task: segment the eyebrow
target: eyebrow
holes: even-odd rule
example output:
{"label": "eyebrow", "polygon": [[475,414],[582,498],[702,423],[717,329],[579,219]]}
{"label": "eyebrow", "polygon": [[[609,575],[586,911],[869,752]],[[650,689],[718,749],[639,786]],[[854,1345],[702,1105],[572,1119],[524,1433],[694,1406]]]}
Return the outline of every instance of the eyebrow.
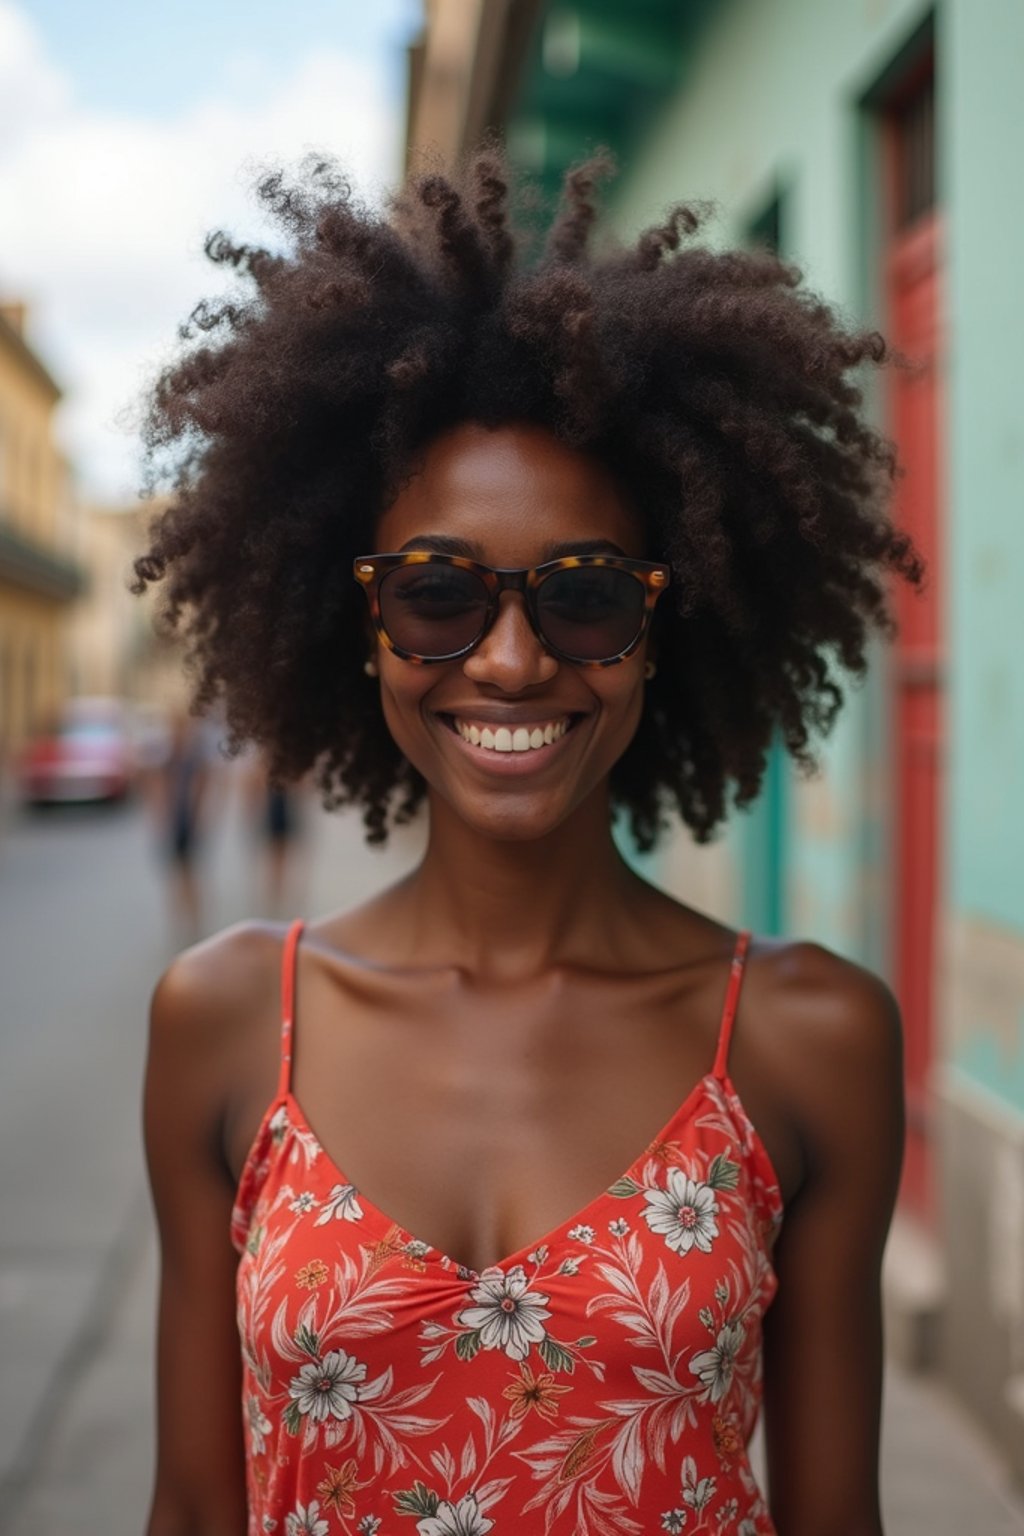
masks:
{"label": "eyebrow", "polygon": [[[416,536],[405,543],[399,552],[414,550],[427,550],[434,553],[456,555],[483,563],[480,547],[471,541],[439,534],[424,534]],[[625,557],[625,551],[613,541],[604,539],[593,539],[547,544],[543,549],[538,564],[574,555],[611,554]]]}

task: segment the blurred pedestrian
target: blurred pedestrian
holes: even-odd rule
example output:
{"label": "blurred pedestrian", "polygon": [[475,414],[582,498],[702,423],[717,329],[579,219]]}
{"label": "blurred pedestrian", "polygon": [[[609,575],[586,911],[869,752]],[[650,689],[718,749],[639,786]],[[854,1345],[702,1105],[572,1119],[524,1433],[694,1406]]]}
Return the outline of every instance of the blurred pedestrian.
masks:
{"label": "blurred pedestrian", "polygon": [[261,866],[260,872],[264,914],[277,919],[295,910],[299,902],[298,882],[303,828],[302,784],[286,784],[271,777],[263,754],[255,754],[248,774],[247,793],[250,823]]}
{"label": "blurred pedestrian", "polygon": [[[146,1106],[147,1148],[162,1242],[159,1452],[151,1531],[390,1533],[406,1520],[421,1536],[695,1530],[731,1536],[879,1536],[878,1441],[882,1363],[880,1264],[899,1179],[903,1126],[899,1008],[881,979],[815,943],[764,940],[669,898],[621,858],[611,831],[616,808],[648,849],[676,810],[699,843],[758,792],[775,732],[801,761],[842,702],[834,667],[862,672],[894,578],[923,579],[911,541],[887,520],[893,457],[862,412],[857,370],[885,355],[879,337],[854,331],[774,256],[698,244],[701,210],[680,206],[627,249],[589,247],[600,161],[573,170],[541,256],[530,259],[509,214],[509,168],[485,149],[458,182],[435,173],[411,181],[386,218],[362,208],[344,178],[319,162],[297,189],[270,175],[261,190],[288,237],[271,255],[217,236],[209,249],[248,289],[201,320],[202,345],[165,371],[154,398],[150,442],[166,445],[177,488],[137,569],[143,582],[167,579],[205,696],[223,694],[230,726],[297,775],[317,765],[326,798],[360,804],[373,842],[427,801],[431,836],[421,866],[369,902],[304,925],[246,924],[178,958],[154,994]],[[771,1504],[755,1483],[747,1449],[764,1398]]]}
{"label": "blurred pedestrian", "polygon": [[191,944],[202,936],[202,897],[198,863],[208,807],[212,769],[212,746],[208,724],[181,707],[174,709],[168,723],[165,748],[146,773],[150,806],[155,818],[162,860],[168,872],[169,903],[177,944]]}

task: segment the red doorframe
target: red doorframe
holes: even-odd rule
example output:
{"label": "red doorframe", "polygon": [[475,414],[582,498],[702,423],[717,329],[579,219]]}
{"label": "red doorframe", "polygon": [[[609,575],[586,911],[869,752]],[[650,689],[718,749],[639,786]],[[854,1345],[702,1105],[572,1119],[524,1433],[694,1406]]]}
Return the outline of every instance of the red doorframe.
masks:
{"label": "red doorframe", "polygon": [[908,1130],[900,1203],[931,1226],[936,1214],[931,1083],[934,1051],[934,987],[937,917],[942,866],[940,841],[945,732],[942,611],[944,561],[941,535],[943,500],[937,430],[944,413],[943,284],[942,216],[935,197],[934,114],[934,61],[930,54],[920,61],[883,108],[884,280],[887,328],[890,341],[912,364],[890,374],[889,429],[898,445],[905,473],[898,486],[893,509],[896,521],[908,531],[927,563],[926,588],[918,594],[898,582],[891,596],[900,631],[893,652],[892,732],[894,808],[894,986],[904,1021]]}

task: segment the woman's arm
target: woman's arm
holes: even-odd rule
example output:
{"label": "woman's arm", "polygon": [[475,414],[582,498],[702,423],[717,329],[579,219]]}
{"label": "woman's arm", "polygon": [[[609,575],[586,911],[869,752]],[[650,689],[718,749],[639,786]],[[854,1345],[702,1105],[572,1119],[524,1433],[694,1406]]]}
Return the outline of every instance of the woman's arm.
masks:
{"label": "woman's arm", "polygon": [[234,1189],[222,1152],[225,1093],[223,1018],[216,988],[209,987],[210,945],[175,961],[154,993],[144,1105],[145,1142],[160,1239],[161,1269],[158,1333],[157,1456],[155,1486],[147,1536],[244,1536],[247,1526],[240,1396],[240,1351],[235,1312],[236,1255],[228,1236]]}
{"label": "woman's arm", "polygon": [[881,1536],[878,1465],[882,1376],[881,1261],[899,1181],[904,1135],[902,1049],[899,1010],[890,990],[875,976],[815,945],[798,945],[792,953],[800,974],[796,995],[792,1110],[804,1148],[805,1178],[786,1213],[775,1256],[780,1288],[765,1320],[765,1420],[771,1512],[780,1536]]}

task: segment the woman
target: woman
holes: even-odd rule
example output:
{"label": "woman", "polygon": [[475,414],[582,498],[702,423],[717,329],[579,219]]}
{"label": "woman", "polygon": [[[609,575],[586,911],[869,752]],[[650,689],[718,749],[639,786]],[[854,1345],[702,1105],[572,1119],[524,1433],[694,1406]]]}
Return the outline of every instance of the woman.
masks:
{"label": "woman", "polygon": [[[446,1536],[546,1532],[868,1536],[881,1530],[877,1486],[881,1348],[879,1265],[898,1181],[903,1133],[898,1007],[880,979],[813,942],[770,942],[733,930],[644,883],[615,851],[613,812],[650,848],[674,808],[699,842],[757,794],[774,730],[803,766],[843,700],[832,664],[862,674],[870,629],[892,630],[884,594],[889,572],[919,583],[920,560],[883,513],[893,454],[863,421],[855,369],[885,355],[878,336],[853,334],[775,258],[693,245],[697,216],[681,207],[629,249],[588,254],[599,160],[572,172],[543,253],[531,262],[516,250],[502,158],[482,150],[459,185],[436,175],[413,180],[385,218],[365,211],[323,165],[295,187],[270,176],[260,193],[290,238],[282,255],[210,240],[210,256],[237,269],[249,293],[194,314],[195,348],[161,378],[149,438],[170,459],[178,486],[138,567],[139,584],[164,579],[168,609],[190,640],[199,705],[223,696],[235,745],[254,739],[284,780],[316,767],[327,800],[362,804],[371,841],[428,802],[430,842],[421,866],[379,897],[302,926],[243,925],[179,957],[154,994],[145,1130],[163,1251],[159,1357],[159,1459],[149,1536],[266,1532]],[[770,1488],[762,1498],[746,1455],[763,1390]]]}

